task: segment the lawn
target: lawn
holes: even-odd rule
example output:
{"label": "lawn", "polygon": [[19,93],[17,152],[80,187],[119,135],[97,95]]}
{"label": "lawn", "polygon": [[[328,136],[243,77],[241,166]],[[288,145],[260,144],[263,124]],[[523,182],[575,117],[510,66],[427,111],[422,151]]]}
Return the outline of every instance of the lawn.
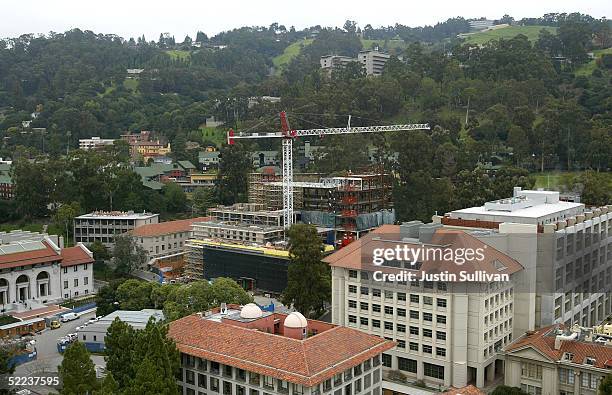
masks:
{"label": "lawn", "polygon": [[283,54],[277,56],[273,58],[273,63],[277,71],[277,73],[296,56],[299,54],[303,46],[306,46],[312,43],[313,39],[305,39],[291,44],[284,50]]}
{"label": "lawn", "polygon": [[185,50],[169,50],[165,51],[172,59],[185,60],[189,60],[191,55],[189,51]]}
{"label": "lawn", "polygon": [[[556,189],[560,187],[569,186],[573,178],[581,175],[582,171],[566,172],[553,171],[541,173],[539,172],[531,173],[531,175],[535,177],[536,181],[535,188]],[[612,184],[612,173],[600,173],[603,174],[608,174],[608,179]]]}
{"label": "lawn", "polygon": [[480,32],[472,33],[464,36],[466,43],[481,45],[491,40],[497,40],[501,38],[508,39],[512,38],[520,34],[525,35],[531,42],[535,42],[539,36],[539,32],[543,29],[550,31],[552,33],[556,33],[556,27],[540,26],[509,26],[507,27]]}
{"label": "lawn", "polygon": [[137,89],[139,84],[139,81],[135,79],[125,79],[123,83],[123,86],[127,89],[133,91],[131,92],[136,92]]}
{"label": "lawn", "polygon": [[206,127],[202,126],[200,129],[202,133],[203,139],[205,141],[211,141],[216,144],[217,147],[221,147],[227,140],[227,136],[226,131],[219,129],[215,127]]}
{"label": "lawn", "polygon": [[612,54],[612,48],[606,48],[608,49],[594,50],[593,52],[596,58],[578,68],[575,73],[576,75],[581,76],[590,76],[597,67],[596,63],[597,59],[602,57],[605,54]]}

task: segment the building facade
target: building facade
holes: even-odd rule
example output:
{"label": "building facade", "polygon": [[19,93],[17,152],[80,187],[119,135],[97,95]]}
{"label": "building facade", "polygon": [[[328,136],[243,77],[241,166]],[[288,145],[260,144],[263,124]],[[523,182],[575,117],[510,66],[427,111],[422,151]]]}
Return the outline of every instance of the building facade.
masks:
{"label": "building facade", "polygon": [[[375,248],[387,248],[397,246],[420,249],[449,246],[455,249],[482,248],[487,252],[479,267],[465,267],[473,272],[499,273],[500,268],[511,277],[522,270],[521,265],[513,259],[485,245],[469,233],[414,223],[399,226],[385,225],[371,232],[323,260],[332,267],[332,322],[384,337],[397,343],[396,347],[383,356],[383,363],[386,368],[386,384],[391,390],[397,383],[397,371],[407,378],[402,384],[409,384],[421,380],[432,388],[464,387],[473,380],[479,388],[504,372],[496,352],[512,340],[514,293],[512,281],[478,281],[468,282],[446,281],[381,281],[374,273],[382,268],[361,260]],[[404,267],[415,272],[435,270],[456,273],[458,266],[452,263],[422,260],[417,268]]]}
{"label": "building facade", "polygon": [[89,139],[79,139],[79,149],[86,150],[91,150],[100,149],[104,147],[109,146],[114,144],[114,139],[103,139],[99,137],[92,137]]}
{"label": "building facade", "polygon": [[528,332],[507,347],[504,352],[505,360],[505,385],[519,387],[524,391],[532,395],[599,395],[598,388],[602,380],[612,372],[612,344],[610,336],[605,336],[594,333],[592,329],[576,326],[570,329],[562,325],[557,324]]}
{"label": "building facade", "polygon": [[359,52],[358,56],[358,60],[362,65],[367,75],[372,75],[377,76],[381,75],[384,69],[386,62],[390,59],[390,55],[382,52],[370,50],[371,51],[363,51]]}
{"label": "building facade", "polygon": [[100,242],[108,248],[114,247],[114,237],[132,230],[140,226],[150,224],[155,224],[159,222],[159,214],[145,213],[135,213],[132,211],[125,212],[119,211],[96,211],[91,213],[82,215],[74,218],[74,232],[75,242],[90,244],[96,241]]}
{"label": "building facade", "polygon": [[351,329],[313,320],[307,320],[299,313],[286,314],[263,312],[256,304],[249,304],[241,308],[237,306],[186,317],[171,323],[168,336],[174,340],[181,354],[181,375],[177,381],[184,395],[208,394],[241,395],[278,394],[289,395],[356,394],[381,395],[381,354],[393,346],[392,342]]}

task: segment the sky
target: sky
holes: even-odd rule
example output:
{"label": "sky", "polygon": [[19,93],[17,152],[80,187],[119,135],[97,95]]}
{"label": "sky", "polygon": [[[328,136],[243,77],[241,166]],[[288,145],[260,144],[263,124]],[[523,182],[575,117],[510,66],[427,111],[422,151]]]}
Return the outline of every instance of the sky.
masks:
{"label": "sky", "polygon": [[492,0],[376,0],[310,0],[306,1],[248,0],[178,0],[172,1],[146,0],[0,0],[0,38],[13,37],[28,33],[63,32],[72,28],[91,30],[97,33],[116,34],[126,38],[144,35],[149,40],[157,40],[161,33],[168,32],[180,41],[188,34],[193,38],[199,29],[210,36],[222,31],[243,26],[268,26],[274,22],[298,29],[314,25],[331,26],[342,26],[347,19],[354,20],[362,27],[369,23],[374,27],[392,25],[399,23],[410,26],[431,25],[451,17],[462,16],[466,18],[486,17],[494,20],[508,13],[517,20],[523,17],[537,17],[549,12],[581,12],[597,18],[612,16],[612,3],[608,0],[512,0],[508,1]]}

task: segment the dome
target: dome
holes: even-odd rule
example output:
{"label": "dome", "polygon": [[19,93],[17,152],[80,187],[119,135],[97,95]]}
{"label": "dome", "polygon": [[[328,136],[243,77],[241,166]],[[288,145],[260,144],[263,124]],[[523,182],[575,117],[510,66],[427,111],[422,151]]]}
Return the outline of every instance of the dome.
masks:
{"label": "dome", "polygon": [[261,309],[254,303],[249,303],[242,307],[242,308],[240,312],[240,317],[246,319],[254,319],[262,317],[263,314]]}
{"label": "dome", "polygon": [[307,327],[307,321],[306,319],[301,313],[297,312],[291,312],[286,318],[284,322],[284,326],[290,328],[303,328]]}

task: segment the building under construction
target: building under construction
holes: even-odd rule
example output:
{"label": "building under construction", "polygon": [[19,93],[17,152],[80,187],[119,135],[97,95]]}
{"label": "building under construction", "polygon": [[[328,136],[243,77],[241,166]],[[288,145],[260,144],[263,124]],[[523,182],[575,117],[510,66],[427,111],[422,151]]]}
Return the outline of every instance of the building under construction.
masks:
{"label": "building under construction", "polygon": [[[249,203],[260,204],[266,210],[283,210],[282,176],[280,168],[273,166],[267,166],[259,169],[255,172],[249,173],[248,188],[248,197]],[[302,207],[302,198],[303,194],[299,184],[305,182],[318,182],[321,177],[320,173],[296,173],[294,176],[294,207],[298,208]]]}

